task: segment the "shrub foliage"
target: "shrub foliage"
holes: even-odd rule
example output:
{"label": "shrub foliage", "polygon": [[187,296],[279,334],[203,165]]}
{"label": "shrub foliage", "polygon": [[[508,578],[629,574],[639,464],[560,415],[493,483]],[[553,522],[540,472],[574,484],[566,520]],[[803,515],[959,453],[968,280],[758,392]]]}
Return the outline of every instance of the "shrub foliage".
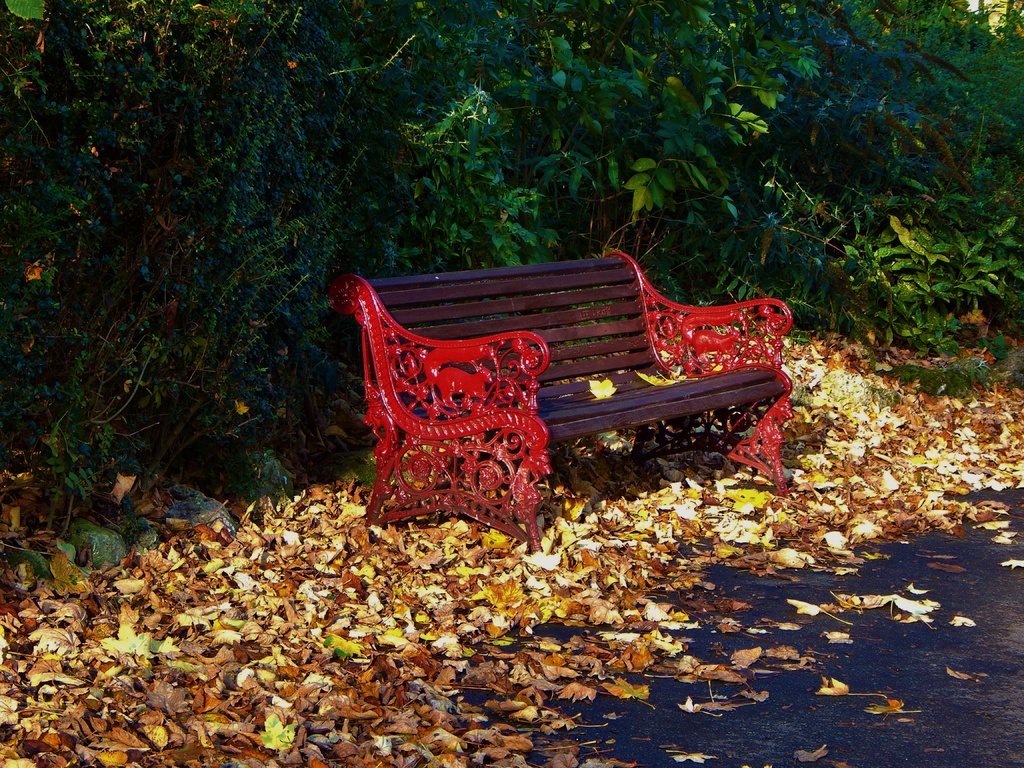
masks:
{"label": "shrub foliage", "polygon": [[619,246],[643,257],[663,282],[691,300],[776,294],[793,302],[803,324],[844,329],[929,351],[953,349],[961,324],[1019,328],[1023,311],[1021,127],[1023,34],[1013,15],[997,29],[952,2],[773,3],[762,0],[362,0],[352,3],[222,0],[206,3],[51,0],[7,5],[21,14],[0,12],[0,388],[1,463],[47,476],[57,505],[84,496],[116,469],[159,476],[201,456],[232,456],[231,465],[261,463],[277,436],[295,435],[305,403],[330,380],[324,285],[339,270],[384,274],[578,257]]}

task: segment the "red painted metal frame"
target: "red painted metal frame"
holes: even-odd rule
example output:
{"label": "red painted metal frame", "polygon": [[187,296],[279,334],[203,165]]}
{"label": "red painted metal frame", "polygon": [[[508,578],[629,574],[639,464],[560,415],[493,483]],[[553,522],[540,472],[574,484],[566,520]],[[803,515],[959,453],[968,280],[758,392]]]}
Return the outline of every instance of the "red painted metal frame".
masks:
{"label": "red painted metal frame", "polygon": [[783,425],[793,414],[790,395],[793,383],[782,369],[783,336],[792,328],[793,320],[789,307],[783,301],[768,298],[708,307],[685,305],[667,299],[652,286],[635,260],[625,253],[617,251],[608,255],[624,259],[633,266],[642,291],[649,338],[658,364],[669,374],[698,378],[743,368],[755,367],[771,369],[785,386],[785,392],[756,423],[752,432],[727,454],[729,458],[757,469],[771,477],[780,496],[788,494],[788,486],[781,457],[781,447],[784,441]]}
{"label": "red painted metal frame", "polygon": [[[329,303],[340,313],[354,315],[363,328],[364,375],[368,406],[366,421],[379,439],[375,451],[377,474],[368,511],[368,520],[377,524],[435,512],[462,513],[527,543],[534,552],[541,547],[537,519],[541,498],[537,483],[551,471],[548,453],[549,431],[538,413],[539,375],[548,368],[551,353],[543,339],[532,331],[501,333],[470,340],[441,341],[417,335],[395,321],[371,285],[356,275],[343,275],[330,284]],[[625,260],[636,271],[653,358],[668,373],[697,378],[748,367],[770,368],[786,390],[758,419],[748,412],[753,430],[729,452],[729,457],[758,469],[773,479],[780,494],[788,492],[781,458],[782,424],[792,415],[789,378],[782,370],[782,337],[793,324],[787,305],[772,298],[714,307],[695,307],[672,302],[653,289],[635,260],[620,251],[608,256]]]}
{"label": "red painted metal frame", "polygon": [[367,280],[348,274],[331,283],[329,301],[338,312],[353,314],[363,327],[365,386],[368,406],[366,421],[379,439],[375,451],[377,475],[367,516],[371,523],[382,523],[434,512],[461,512],[527,543],[535,551],[540,545],[537,516],[541,499],[537,482],[551,471],[547,448],[549,437],[547,427],[538,416],[538,376],[551,363],[548,347],[540,337],[530,332],[502,333],[468,341],[431,340],[406,330],[393,319]]}

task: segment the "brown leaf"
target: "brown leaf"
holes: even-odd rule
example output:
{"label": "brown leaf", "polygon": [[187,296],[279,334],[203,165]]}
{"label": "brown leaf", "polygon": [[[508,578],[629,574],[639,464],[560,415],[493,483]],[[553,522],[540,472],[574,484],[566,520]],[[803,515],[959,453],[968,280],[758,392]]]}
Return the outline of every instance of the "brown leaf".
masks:
{"label": "brown leaf", "polygon": [[594,701],[597,693],[596,689],[587,686],[578,682],[571,682],[563,687],[557,697],[574,701],[586,700]]}
{"label": "brown leaf", "polygon": [[965,567],[953,564],[944,563],[936,561],[928,561],[927,567],[935,570],[952,573],[963,573],[967,571]]}

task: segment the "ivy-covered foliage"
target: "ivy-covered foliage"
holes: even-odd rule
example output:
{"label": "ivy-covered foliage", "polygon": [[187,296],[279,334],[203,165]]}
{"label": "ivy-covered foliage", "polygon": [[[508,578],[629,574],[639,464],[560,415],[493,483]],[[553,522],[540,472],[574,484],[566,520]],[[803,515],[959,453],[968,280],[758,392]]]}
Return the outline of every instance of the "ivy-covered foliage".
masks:
{"label": "ivy-covered foliage", "polygon": [[276,437],[297,435],[304,408],[330,380],[330,317],[324,299],[326,281],[340,271],[385,274],[581,257],[617,246],[640,256],[660,284],[693,301],[771,294],[790,300],[804,325],[839,328],[928,351],[953,349],[962,325],[1010,329],[1024,325],[1022,51],[1019,16],[995,29],[957,4],[912,0],[776,3],[765,0],[371,0],[330,2],[47,0],[0,16],[0,466],[48,477],[56,504],[82,497],[116,469],[159,476],[188,462],[225,472],[263,465]]}
{"label": "ivy-covered foliage", "polygon": [[205,4],[74,1],[48,3],[45,26],[1,16],[4,76],[0,137],[3,149],[0,272],[3,308],[0,319],[0,424],[7,460],[15,469],[49,467],[58,499],[87,494],[102,473],[115,470],[163,473],[188,451],[192,461],[210,447],[237,454],[294,425],[303,395],[318,384],[325,281],[355,237],[381,241],[391,181],[367,152],[364,135],[385,143],[390,123],[387,108],[360,91],[360,74],[352,72],[351,41],[339,35],[348,21],[332,2],[258,4],[243,0]]}

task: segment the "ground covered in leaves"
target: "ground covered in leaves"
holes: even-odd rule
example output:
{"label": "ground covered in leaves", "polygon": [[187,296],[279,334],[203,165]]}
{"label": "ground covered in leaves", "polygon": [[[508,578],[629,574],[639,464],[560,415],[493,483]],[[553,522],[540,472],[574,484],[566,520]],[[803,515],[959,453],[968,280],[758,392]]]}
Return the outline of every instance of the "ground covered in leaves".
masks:
{"label": "ground covered in leaves", "polygon": [[[366,488],[354,482],[314,485],[257,524],[246,514],[236,535],[216,524],[176,530],[162,525],[160,495],[137,504],[161,529],[156,548],[133,552],[118,566],[87,571],[68,561],[53,579],[35,580],[25,567],[5,570],[0,590],[0,757],[8,768],[79,765],[486,766],[565,768],[629,765],[601,755],[578,735],[580,706],[597,697],[644,700],[651,675],[708,684],[677,705],[684,711],[726,712],[740,705],[758,706],[757,673],[813,668],[816,661],[792,646],[754,647],[716,658],[698,658],[689,647],[693,633],[743,631],[743,607],[717,593],[705,573],[718,562],[776,577],[808,569],[855,572],[876,542],[937,529],[955,534],[965,526],[987,526],[1007,544],[1007,564],[1021,564],[1004,507],[971,506],[956,497],[976,489],[1014,487],[1024,478],[1024,394],[1004,384],[957,399],[923,394],[887,375],[904,361],[896,351],[870,353],[837,341],[817,340],[787,348],[789,368],[798,387],[784,458],[792,474],[792,496],[776,497],[762,479],[710,457],[633,467],[616,452],[616,439],[560,448],[545,510],[543,551],[529,556],[521,544],[462,519],[424,521],[383,530],[365,525]],[[911,593],[896,595],[837,595],[834,605],[793,604],[793,614],[843,614],[882,606],[900,620],[929,621],[935,606]],[[704,762],[700,752],[668,751],[674,761]],[[821,695],[844,695],[841,682],[824,678]],[[899,703],[880,699],[876,705],[897,712]]]}

